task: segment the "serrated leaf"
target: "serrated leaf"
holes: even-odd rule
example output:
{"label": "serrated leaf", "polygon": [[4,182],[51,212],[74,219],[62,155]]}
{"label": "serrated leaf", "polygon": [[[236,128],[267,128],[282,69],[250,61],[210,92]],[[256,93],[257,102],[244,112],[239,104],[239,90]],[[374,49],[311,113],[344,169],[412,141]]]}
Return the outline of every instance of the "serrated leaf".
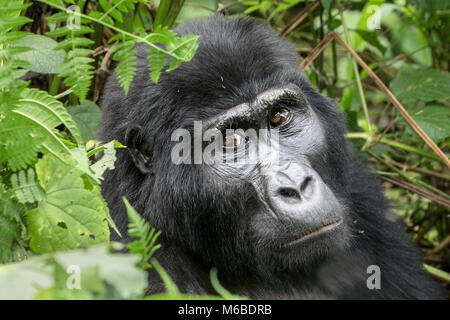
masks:
{"label": "serrated leaf", "polygon": [[446,72],[438,70],[425,68],[421,68],[416,70],[412,69],[406,70],[401,70],[390,84],[390,89],[398,99],[427,101],[440,100],[446,100],[450,98],[450,74]]}
{"label": "serrated leaf", "polygon": [[19,100],[19,104],[15,110],[16,110],[22,114],[28,114],[39,122],[42,123],[37,116],[38,113],[46,114],[46,119],[50,125],[51,122],[56,126],[64,124],[74,138],[76,143],[83,146],[83,140],[79,130],[75,123],[62,104],[57,100],[43,91],[35,89],[24,89]]}
{"label": "serrated leaf", "polygon": [[8,29],[21,26],[25,24],[34,21],[24,16],[3,16],[0,20],[0,31],[7,31]]}
{"label": "serrated leaf", "polygon": [[128,235],[132,237],[137,239],[127,245],[128,250],[129,249],[131,253],[139,253],[142,257],[140,264],[141,268],[146,269],[151,268],[151,266],[148,262],[156,250],[157,250],[162,246],[159,244],[157,245],[155,244],[157,239],[161,233],[160,231],[156,232],[156,229],[151,227],[149,223],[132,207],[125,197],[122,197],[126,207],[128,218]]}
{"label": "serrated leaf", "polygon": [[71,38],[63,40],[63,41],[58,43],[53,49],[54,50],[66,49],[72,47],[72,45],[76,46],[77,47],[89,46],[95,42],[89,39],[90,38],[74,37],[76,38]]}
{"label": "serrated leaf", "polygon": [[30,35],[16,41],[14,42],[16,44],[35,49],[27,52],[16,54],[14,58],[16,59],[28,61],[30,65],[26,68],[32,71],[40,73],[55,74],[64,62],[65,56],[65,50],[53,50],[57,46],[57,42],[48,37],[40,35]]}
{"label": "serrated leaf", "polygon": [[11,184],[15,195],[20,203],[32,203],[40,201],[44,198],[43,191],[37,183],[34,170],[30,167],[26,173],[23,169],[17,173],[16,173],[11,176]]}
{"label": "serrated leaf", "polygon": [[8,161],[9,166],[14,170],[23,169],[32,164],[36,161],[38,151],[49,152],[64,159],[63,155],[72,156],[71,151],[55,132],[55,129],[62,124],[67,128],[76,143],[80,146],[84,145],[83,140],[75,123],[60,102],[43,91],[35,89],[23,89],[19,100],[6,103],[0,103],[0,113],[3,117],[0,129],[0,141],[4,146],[4,152],[0,153],[0,161]]}
{"label": "serrated leaf", "polygon": [[87,26],[82,25],[77,28],[71,29],[69,27],[65,26],[46,33],[46,35],[54,37],[59,37],[69,35],[71,35],[75,36],[84,34],[91,33],[95,30]]}
{"label": "serrated leaf", "polygon": [[150,49],[148,50],[149,54],[148,59],[149,64],[150,76],[153,82],[157,83],[159,78],[161,74],[161,72],[165,65],[167,56],[166,54],[158,50],[154,49]]}
{"label": "serrated leaf", "polygon": [[450,137],[450,108],[446,106],[442,105],[435,104],[431,104],[421,107],[412,107],[408,106],[407,109],[410,114],[415,120],[418,124],[430,137],[430,138],[436,142],[438,142],[446,138]]}
{"label": "serrated leaf", "polygon": [[104,11],[111,16],[116,20],[120,22],[123,22],[122,14],[117,10],[113,8],[113,6],[106,0],[99,0],[99,2]]}
{"label": "serrated leaf", "polygon": [[82,177],[83,173],[75,168],[65,164],[54,157],[46,155],[36,163],[36,171],[40,185],[45,191],[46,199],[40,202],[38,207],[28,213],[28,229],[31,236],[30,247],[35,253],[42,253],[83,247],[98,243],[107,242],[109,238],[109,230],[107,220],[107,208],[102,200],[99,189],[87,190]]}
{"label": "serrated leaf", "polygon": [[185,35],[175,39],[167,45],[167,50],[171,53],[176,55],[180,59],[184,61],[190,61],[194,55],[196,50],[198,47],[198,41],[199,36],[193,35]]}
{"label": "serrated leaf", "polygon": [[26,236],[26,227],[24,222],[25,212],[24,207],[11,199],[11,194],[9,190],[7,191],[0,186],[0,263],[5,263],[22,260],[27,253],[21,246],[18,238]]}

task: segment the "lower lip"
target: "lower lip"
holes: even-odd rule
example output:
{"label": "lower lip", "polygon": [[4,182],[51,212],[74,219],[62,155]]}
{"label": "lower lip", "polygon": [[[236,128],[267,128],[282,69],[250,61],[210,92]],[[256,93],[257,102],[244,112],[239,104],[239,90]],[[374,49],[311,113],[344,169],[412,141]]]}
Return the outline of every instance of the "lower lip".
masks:
{"label": "lower lip", "polygon": [[290,247],[298,244],[317,236],[328,232],[336,228],[340,225],[341,225],[343,221],[344,220],[340,219],[339,220],[335,222],[322,227],[318,230],[308,234],[287,244],[286,247]]}

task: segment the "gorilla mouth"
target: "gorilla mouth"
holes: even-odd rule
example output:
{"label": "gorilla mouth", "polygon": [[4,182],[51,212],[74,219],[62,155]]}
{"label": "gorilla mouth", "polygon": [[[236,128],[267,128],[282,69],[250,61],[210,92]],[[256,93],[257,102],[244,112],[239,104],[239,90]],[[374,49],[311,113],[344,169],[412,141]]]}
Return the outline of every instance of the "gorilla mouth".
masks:
{"label": "gorilla mouth", "polygon": [[286,247],[290,247],[306,241],[307,240],[328,232],[336,228],[340,225],[342,224],[343,220],[341,217],[339,220],[323,226],[318,229],[300,237],[286,244]]}

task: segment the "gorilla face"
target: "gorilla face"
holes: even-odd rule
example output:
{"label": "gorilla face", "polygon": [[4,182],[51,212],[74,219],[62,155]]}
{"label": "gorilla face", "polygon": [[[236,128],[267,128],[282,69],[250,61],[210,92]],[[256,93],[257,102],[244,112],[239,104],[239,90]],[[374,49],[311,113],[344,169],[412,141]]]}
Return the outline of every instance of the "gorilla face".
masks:
{"label": "gorilla face", "polygon": [[[252,252],[262,251],[262,256],[268,256],[282,258],[287,254],[298,263],[307,263],[318,256],[322,256],[343,247],[346,241],[345,215],[343,207],[312,165],[310,159],[324,151],[325,138],[324,131],[316,114],[299,87],[291,83],[281,87],[269,89],[259,94],[253,99],[228,109],[207,119],[205,126],[222,132],[224,152],[228,157],[216,159],[205,171],[211,171],[217,175],[214,179],[233,188],[241,183],[246,194],[251,194],[257,204],[254,213],[245,221],[249,245],[253,247]],[[256,132],[256,128],[259,133],[257,146],[248,132]],[[237,153],[247,151],[242,159],[238,159]],[[223,128],[241,128],[233,130]],[[246,197],[240,194],[239,198]]]}
{"label": "gorilla face", "polygon": [[[152,162],[155,185],[165,187],[161,193],[152,193],[156,210],[167,216],[172,216],[176,227],[163,229],[170,238],[211,266],[220,265],[224,268],[244,270],[252,266],[273,266],[279,269],[296,268],[310,264],[344,248],[347,240],[346,220],[344,206],[326,183],[312,162],[326,154],[326,132],[318,116],[297,83],[267,83],[269,88],[240,103],[219,109],[203,117],[193,118],[182,123],[182,129],[188,136],[188,148],[183,150],[182,161],[175,160],[178,140],[172,133],[171,141],[154,141],[155,145],[172,146],[152,154],[152,161],[141,147],[147,143],[136,144],[136,136],[140,135],[139,128],[133,126],[128,128],[125,142],[129,147],[134,163],[145,174],[149,174],[149,163]],[[202,114],[192,107],[190,114]],[[195,121],[201,121],[201,133]],[[166,232],[173,229],[173,235]],[[303,77],[296,80],[302,83]],[[208,150],[212,151],[208,159]],[[171,128],[175,131],[181,128]],[[186,142],[186,136],[181,141]]]}

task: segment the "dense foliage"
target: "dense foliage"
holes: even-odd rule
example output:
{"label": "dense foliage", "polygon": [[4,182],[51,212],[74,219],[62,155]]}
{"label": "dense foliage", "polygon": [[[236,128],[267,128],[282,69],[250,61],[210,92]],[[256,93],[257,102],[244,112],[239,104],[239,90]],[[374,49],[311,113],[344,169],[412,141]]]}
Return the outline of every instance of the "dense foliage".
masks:
{"label": "dense foliage", "polygon": [[[215,12],[232,16],[247,14],[266,22],[294,45],[302,62],[333,31],[341,36],[375,74],[370,74],[359,65],[344,47],[336,41],[327,42],[326,49],[305,68],[305,72],[318,89],[337,101],[348,118],[349,136],[384,184],[386,196],[392,201],[395,212],[402,217],[415,241],[425,252],[428,271],[445,283],[450,283],[450,197],[448,193],[450,174],[448,164],[425,141],[428,136],[448,160],[450,136],[450,33],[450,1],[432,0],[391,1],[321,0],[255,0],[197,0],[190,2],[179,0],[146,1],[142,0],[39,0],[5,0],[0,3],[0,264],[0,298],[87,299],[143,298],[145,293],[145,269],[154,267],[165,281],[168,294],[149,298],[183,298],[168,276],[151,256],[158,249],[157,232],[125,201],[129,218],[129,235],[137,240],[125,246],[131,254],[113,253],[126,248],[118,243],[109,243],[110,232],[117,232],[101,194],[100,184],[104,170],[114,170],[115,149],[127,147],[116,141],[101,143],[95,139],[101,111],[97,105],[105,77],[113,67],[123,89],[127,93],[135,73],[135,43],[146,43],[149,47],[149,77],[156,83],[162,72],[170,72],[194,56],[197,46],[197,35],[178,36],[170,29],[176,24],[188,19],[204,17]],[[377,86],[377,79],[387,85],[394,96],[425,133],[417,135],[401,114],[387,91]],[[90,285],[79,290],[68,290],[72,264],[84,269],[80,280]],[[218,284],[216,272],[212,269],[211,282],[223,298],[234,298]]]}

